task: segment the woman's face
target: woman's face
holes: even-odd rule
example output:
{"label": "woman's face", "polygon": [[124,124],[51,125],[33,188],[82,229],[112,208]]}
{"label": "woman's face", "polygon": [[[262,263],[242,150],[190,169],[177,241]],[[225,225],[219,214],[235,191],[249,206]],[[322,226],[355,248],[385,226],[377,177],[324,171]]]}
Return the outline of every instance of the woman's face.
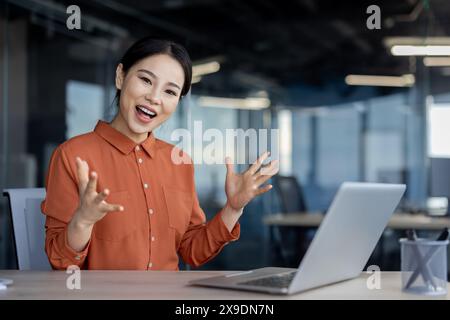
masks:
{"label": "woman's face", "polygon": [[157,54],[146,58],[133,65],[124,76],[121,63],[117,68],[116,73],[116,87],[121,90],[120,101],[120,108],[118,116],[113,120],[113,125],[132,139],[139,143],[146,139],[148,134],[168,119],[176,109],[184,83],[184,72],[179,62],[167,54]]}

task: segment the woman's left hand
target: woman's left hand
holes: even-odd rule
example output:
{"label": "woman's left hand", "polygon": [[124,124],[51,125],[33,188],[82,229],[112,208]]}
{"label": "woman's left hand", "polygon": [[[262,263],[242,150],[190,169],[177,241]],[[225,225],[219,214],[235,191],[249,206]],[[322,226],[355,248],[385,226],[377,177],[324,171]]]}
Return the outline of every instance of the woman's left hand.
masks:
{"label": "woman's left hand", "polygon": [[266,185],[262,187],[260,186],[278,172],[278,160],[275,160],[266,165],[262,165],[263,161],[267,159],[270,153],[266,152],[255,161],[244,173],[240,174],[234,172],[233,165],[229,157],[226,158],[227,176],[226,174],[225,190],[227,198],[227,204],[234,210],[239,211],[255,197],[268,191],[272,188],[272,185]]}

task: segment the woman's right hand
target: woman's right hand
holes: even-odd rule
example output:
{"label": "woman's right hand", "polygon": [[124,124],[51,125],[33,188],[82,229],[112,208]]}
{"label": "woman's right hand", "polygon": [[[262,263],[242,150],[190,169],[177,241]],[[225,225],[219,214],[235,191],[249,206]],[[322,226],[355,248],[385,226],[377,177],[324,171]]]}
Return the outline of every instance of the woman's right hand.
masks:
{"label": "woman's right hand", "polygon": [[95,171],[89,173],[89,167],[87,162],[77,157],[76,159],[77,169],[77,173],[79,181],[78,185],[79,193],[80,203],[75,215],[78,224],[88,227],[92,227],[95,223],[103,218],[108,212],[119,211],[123,211],[124,209],[122,205],[118,204],[108,204],[105,200],[109,194],[109,190],[105,189],[98,193],[97,190],[97,183],[98,177]]}

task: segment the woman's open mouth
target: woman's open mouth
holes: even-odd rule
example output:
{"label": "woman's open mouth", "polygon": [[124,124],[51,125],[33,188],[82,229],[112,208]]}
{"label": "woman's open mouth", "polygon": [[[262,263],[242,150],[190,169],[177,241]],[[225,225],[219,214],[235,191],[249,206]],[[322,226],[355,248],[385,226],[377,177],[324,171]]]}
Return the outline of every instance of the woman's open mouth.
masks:
{"label": "woman's open mouth", "polygon": [[138,105],[134,108],[136,108],[136,113],[139,120],[145,123],[149,123],[153,118],[157,116],[157,113],[149,108],[141,105]]}

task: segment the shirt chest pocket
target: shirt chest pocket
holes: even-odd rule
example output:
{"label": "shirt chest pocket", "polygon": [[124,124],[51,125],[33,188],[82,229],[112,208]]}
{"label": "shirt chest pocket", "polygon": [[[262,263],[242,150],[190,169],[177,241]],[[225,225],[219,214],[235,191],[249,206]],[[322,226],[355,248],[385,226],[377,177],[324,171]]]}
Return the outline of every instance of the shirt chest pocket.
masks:
{"label": "shirt chest pocket", "polygon": [[168,218],[169,226],[173,228],[181,234],[184,234],[188,228],[193,204],[193,196],[190,192],[167,186],[163,186],[163,190],[164,194],[165,202],[168,214]]}
{"label": "shirt chest pocket", "polygon": [[109,195],[106,200],[108,203],[121,205],[125,208],[123,212],[115,211],[107,213],[105,217],[95,223],[94,230],[94,236],[99,239],[113,241],[119,241],[124,239],[136,230],[136,218],[129,192],[127,191],[122,191],[118,192],[114,192]]}

